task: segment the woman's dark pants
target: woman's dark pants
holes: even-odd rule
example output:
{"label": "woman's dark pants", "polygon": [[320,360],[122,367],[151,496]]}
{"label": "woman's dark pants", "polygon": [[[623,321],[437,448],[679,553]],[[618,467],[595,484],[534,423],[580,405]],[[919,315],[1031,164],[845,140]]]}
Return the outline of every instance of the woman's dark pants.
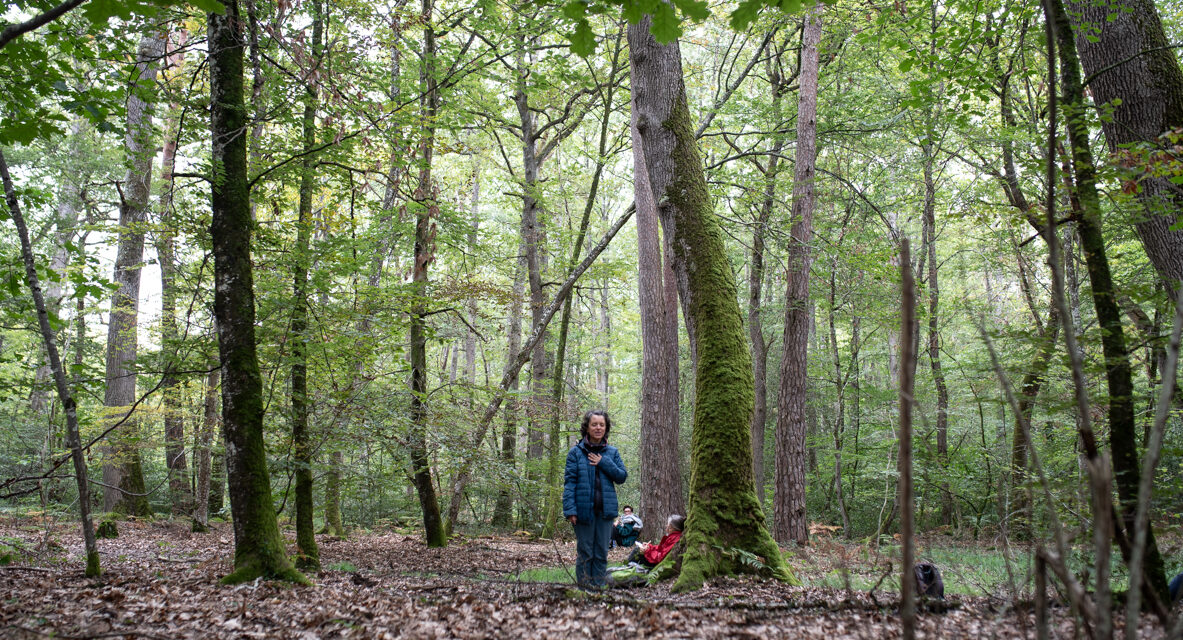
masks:
{"label": "woman's dark pants", "polygon": [[606,575],[608,545],[614,526],[611,518],[597,518],[589,522],[581,519],[574,527],[577,544],[576,578],[579,586],[600,588],[605,585]]}

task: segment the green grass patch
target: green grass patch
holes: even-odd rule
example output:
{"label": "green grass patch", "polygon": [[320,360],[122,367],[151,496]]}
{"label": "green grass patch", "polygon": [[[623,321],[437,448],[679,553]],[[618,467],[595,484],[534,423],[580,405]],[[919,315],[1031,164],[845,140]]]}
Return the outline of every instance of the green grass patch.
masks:
{"label": "green grass patch", "polygon": [[543,567],[527,569],[520,572],[511,578],[514,580],[525,582],[567,583],[574,583],[574,568],[564,566],[562,567]]}
{"label": "green grass patch", "polygon": [[353,573],[359,572],[358,571],[357,567],[348,561],[342,561],[340,562],[332,563],[326,566],[325,569],[333,571],[339,571]]}

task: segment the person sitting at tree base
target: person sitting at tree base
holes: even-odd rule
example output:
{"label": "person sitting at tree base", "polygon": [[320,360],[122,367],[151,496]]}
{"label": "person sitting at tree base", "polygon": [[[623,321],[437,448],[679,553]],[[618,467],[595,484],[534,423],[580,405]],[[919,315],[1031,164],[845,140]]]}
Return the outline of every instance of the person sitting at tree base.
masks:
{"label": "person sitting at tree base", "polygon": [[665,534],[659,543],[655,545],[641,542],[637,542],[625,565],[609,568],[607,581],[609,586],[634,586],[644,584],[647,580],[647,573],[662,561],[679,541],[685,526],[685,516],[674,514],[667,519]]}
{"label": "person sitting at tree base", "polygon": [[631,506],[625,505],[622,509],[622,517],[618,518],[614,525],[614,529],[610,543],[609,548],[616,546],[629,547],[633,546],[643,527],[643,523],[640,517],[634,514]]}

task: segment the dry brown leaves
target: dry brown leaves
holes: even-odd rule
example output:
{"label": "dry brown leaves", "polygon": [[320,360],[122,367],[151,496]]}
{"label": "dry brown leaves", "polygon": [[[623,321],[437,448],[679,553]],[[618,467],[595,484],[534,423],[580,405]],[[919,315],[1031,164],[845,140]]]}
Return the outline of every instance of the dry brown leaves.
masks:
{"label": "dry brown leaves", "polygon": [[[63,526],[52,530],[67,561],[55,564],[52,547],[39,555],[36,550],[45,537],[27,522],[0,522],[0,537],[21,539],[28,552],[20,565],[0,568],[0,637],[25,638],[292,638],[650,638],[891,638],[900,636],[895,596],[843,590],[802,588],[745,579],[717,580],[693,594],[671,595],[668,585],[590,595],[572,591],[567,584],[521,583],[510,578],[523,569],[574,563],[572,543],[533,543],[507,538],[478,538],[440,550],[426,549],[418,538],[394,534],[358,536],[347,540],[319,537],[323,566],[350,564],[358,571],[325,570],[316,576],[313,588],[258,582],[232,587],[220,585],[217,580],[231,570],[234,534],[226,524],[207,534],[190,534],[180,523],[122,524],[120,538],[99,541],[105,575],[97,579],[84,578],[77,532]],[[1033,638],[1032,620],[985,598],[965,600],[949,612],[921,614],[918,635],[923,638]],[[1072,637],[1071,622],[1057,611],[1055,637]]]}

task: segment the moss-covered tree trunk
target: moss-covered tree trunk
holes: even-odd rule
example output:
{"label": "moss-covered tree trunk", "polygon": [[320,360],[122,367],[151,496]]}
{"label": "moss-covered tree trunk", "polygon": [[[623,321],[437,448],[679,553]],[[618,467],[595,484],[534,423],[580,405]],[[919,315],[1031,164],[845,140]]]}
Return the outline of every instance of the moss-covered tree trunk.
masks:
{"label": "moss-covered tree trunk", "polygon": [[255,340],[255,311],[251,254],[251,218],[246,155],[246,112],[243,93],[243,50],[242,23],[237,0],[227,0],[224,14],[208,14],[208,31],[213,177],[211,189],[211,229],[215,282],[215,307],[220,359],[223,369],[222,398],[229,491],[235,536],[235,570],[222,581],[236,583],[263,577],[307,583],[307,579],[291,566],[278,528],[273,505],[263,434],[263,394]]}
{"label": "moss-covered tree trunk", "polygon": [[660,46],[650,33],[648,16],[628,29],[635,126],[634,145],[642,146],[636,170],[647,178],[664,230],[671,241],[674,274],[697,355],[689,511],[685,533],[679,546],[659,567],[656,577],[678,573],[674,589],[680,591],[698,588],[707,578],[744,571],[742,551],[759,557],[772,575],[783,580],[794,580],[767,528],[753,485],[750,434],[753,388],[751,362],[737,299],[737,287],[707,186],[686,98],[678,42]]}

